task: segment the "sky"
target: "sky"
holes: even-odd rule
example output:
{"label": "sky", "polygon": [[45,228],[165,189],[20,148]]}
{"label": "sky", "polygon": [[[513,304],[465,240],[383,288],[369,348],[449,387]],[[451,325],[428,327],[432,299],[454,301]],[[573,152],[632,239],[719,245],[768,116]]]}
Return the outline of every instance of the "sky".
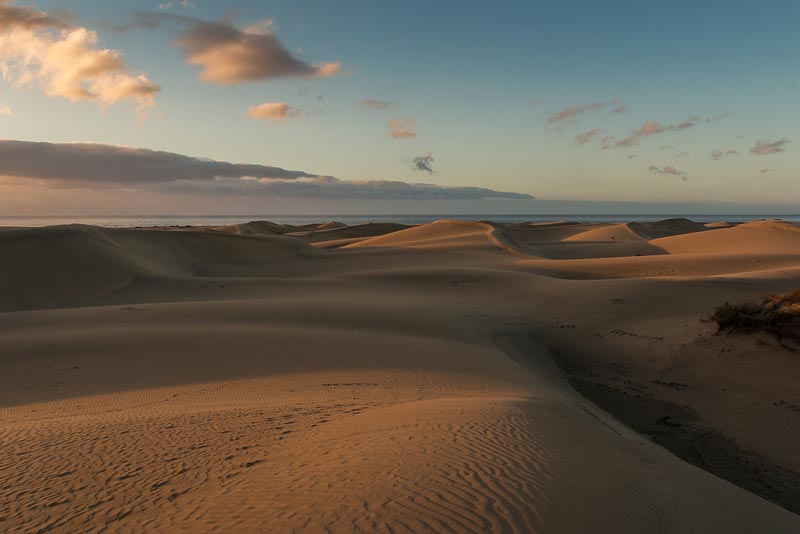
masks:
{"label": "sky", "polygon": [[381,213],[795,213],[800,187],[800,3],[795,0],[671,2],[572,0],[540,2],[286,0],[225,2],[194,1],[0,0],[0,215],[92,214]]}

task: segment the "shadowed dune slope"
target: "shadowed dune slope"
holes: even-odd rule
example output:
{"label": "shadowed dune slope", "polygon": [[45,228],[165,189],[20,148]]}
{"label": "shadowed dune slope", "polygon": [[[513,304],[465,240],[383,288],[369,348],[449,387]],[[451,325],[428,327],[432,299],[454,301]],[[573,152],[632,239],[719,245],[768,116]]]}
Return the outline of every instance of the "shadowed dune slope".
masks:
{"label": "shadowed dune slope", "polygon": [[318,254],[317,250],[296,239],[276,236],[215,234],[185,231],[113,229],[76,225],[0,232],[0,248],[3,252],[0,258],[0,310],[54,306],[91,300],[123,288],[140,276],[176,278],[196,276],[211,265],[270,264]]}

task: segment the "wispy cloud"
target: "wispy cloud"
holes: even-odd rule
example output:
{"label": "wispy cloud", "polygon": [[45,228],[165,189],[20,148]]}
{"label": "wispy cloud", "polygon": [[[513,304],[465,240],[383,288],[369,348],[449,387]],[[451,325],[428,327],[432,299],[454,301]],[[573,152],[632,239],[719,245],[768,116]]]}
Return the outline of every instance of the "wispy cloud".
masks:
{"label": "wispy cloud", "polygon": [[667,166],[661,167],[652,165],[648,168],[650,172],[663,175],[670,175],[680,177],[684,181],[688,181],[688,175],[685,171],[681,171],[677,169],[673,166]]}
{"label": "wispy cloud", "polygon": [[52,143],[0,140],[0,176],[23,180],[30,180],[43,187],[59,188],[63,187],[92,189],[101,188],[146,190],[167,193],[195,193],[251,196],[258,195],[278,197],[406,199],[418,200],[513,199],[533,199],[529,194],[499,191],[476,187],[446,187],[429,184],[379,180],[359,180],[349,181],[302,171],[257,164],[230,163],[186,156],[173,153],[119,146],[85,143]]}
{"label": "wispy cloud", "polygon": [[329,77],[341,74],[341,64],[337,62],[308,63],[289,51],[277,37],[274,24],[269,18],[245,27],[237,27],[228,21],[214,22],[172,13],[162,13],[137,12],[133,23],[115,28],[120,31],[127,31],[136,28],[152,29],[167,25],[176,29],[179,35],[173,43],[182,50],[187,63],[201,68],[200,77],[204,81],[225,85],[284,77]]}
{"label": "wispy cloud", "polygon": [[397,118],[389,120],[388,127],[388,132],[390,137],[397,139],[407,139],[416,137],[415,126],[415,119],[411,118],[404,120]]}
{"label": "wispy cloud", "polygon": [[433,156],[431,152],[428,152],[420,156],[415,157],[412,161],[412,170],[426,172],[433,175],[434,171],[432,166],[434,162]]}
{"label": "wispy cloud", "polygon": [[758,171],[760,172],[758,173],[763,174],[777,172],[775,169],[767,168],[765,168]]}
{"label": "wispy cloud", "polygon": [[593,103],[581,105],[568,106],[560,111],[555,113],[548,117],[547,124],[551,125],[568,120],[576,116],[587,112],[601,109],[606,106],[606,103],[597,101]]}
{"label": "wispy cloud", "polygon": [[0,116],[13,116],[13,111],[9,106],[0,104]]}
{"label": "wispy cloud", "polygon": [[622,105],[617,107],[616,107],[613,109],[613,113],[617,114],[621,114],[624,113],[628,111],[628,109],[626,106]]}
{"label": "wispy cloud", "polygon": [[575,138],[575,143],[581,145],[585,145],[591,141],[597,136],[603,132],[599,129],[593,129],[579,134]]}
{"label": "wispy cloud", "polygon": [[387,101],[383,101],[374,99],[365,98],[360,100],[359,103],[364,106],[371,109],[375,110],[379,110],[393,108],[395,105],[395,103]]}
{"label": "wispy cloud", "polygon": [[303,115],[302,111],[292,107],[285,103],[279,102],[267,102],[250,107],[247,112],[248,117],[261,120],[269,120],[281,122],[288,118],[298,118]]}
{"label": "wispy cloud", "polygon": [[0,70],[6,80],[19,87],[34,85],[40,87],[47,96],[64,98],[70,100],[93,100],[109,106],[122,101],[134,102],[141,114],[154,105],[155,96],[161,89],[145,75],[133,71],[126,65],[119,50],[98,48],[98,36],[95,31],[75,25],[73,17],[65,13],[49,13],[38,11],[30,7],[15,6],[10,0],[1,0],[0,8]]}
{"label": "wispy cloud", "polygon": [[726,159],[730,157],[739,155],[738,150],[732,149],[727,150],[713,150],[711,154],[711,159],[716,161],[720,161]]}
{"label": "wispy cloud", "polygon": [[714,122],[731,117],[733,115],[732,114],[728,112],[724,112],[705,119],[704,120],[705,123],[709,123]]}
{"label": "wispy cloud", "polygon": [[168,1],[160,3],[158,7],[160,10],[164,10],[171,9],[175,7],[190,8],[196,7],[196,4],[191,0],[182,0],[176,1],[172,0],[168,0]]}
{"label": "wispy cloud", "polygon": [[786,139],[774,140],[776,141],[768,140],[756,140],[754,146],[750,151],[752,154],[760,156],[768,155],[782,152],[786,150],[786,145],[790,143],[790,141]]}
{"label": "wispy cloud", "polygon": [[628,137],[617,142],[616,147],[629,147],[638,145],[641,140],[650,136],[672,131],[679,131],[691,128],[704,120],[701,117],[693,116],[681,122],[674,124],[662,124],[656,121],[646,121]]}

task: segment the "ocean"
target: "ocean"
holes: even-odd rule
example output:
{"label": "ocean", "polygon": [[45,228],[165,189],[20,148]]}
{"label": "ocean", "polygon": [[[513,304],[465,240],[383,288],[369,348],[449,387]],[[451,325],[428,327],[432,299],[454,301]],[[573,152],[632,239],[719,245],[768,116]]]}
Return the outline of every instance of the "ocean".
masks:
{"label": "ocean", "polygon": [[487,220],[510,223],[517,222],[539,222],[563,220],[593,222],[609,222],[650,221],[681,217],[700,222],[712,222],[721,221],[736,222],[759,219],[781,219],[794,222],[800,222],[800,215],[796,214],[775,215],[771,214],[624,214],[617,215],[601,214],[443,214],[417,215],[401,214],[391,215],[281,215],[192,215],[188,216],[158,215],[136,216],[0,216],[0,227],[37,227],[70,224],[81,224],[110,227],[192,226],[218,226],[265,220],[277,223],[295,225],[326,222],[334,220],[349,225],[353,225],[368,222],[393,222],[409,224],[422,224],[442,219],[476,220]]}

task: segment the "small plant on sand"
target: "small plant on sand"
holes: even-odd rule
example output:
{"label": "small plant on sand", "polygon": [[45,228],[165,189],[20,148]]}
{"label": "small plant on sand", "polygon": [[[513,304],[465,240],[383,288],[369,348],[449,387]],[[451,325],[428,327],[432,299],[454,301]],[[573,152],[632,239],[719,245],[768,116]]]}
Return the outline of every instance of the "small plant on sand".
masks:
{"label": "small plant on sand", "polygon": [[760,303],[749,302],[735,305],[727,302],[717,308],[711,318],[718,326],[718,332],[749,331],[761,331],[773,333],[781,337],[800,339],[800,288],[781,294],[769,293],[763,296]]}

